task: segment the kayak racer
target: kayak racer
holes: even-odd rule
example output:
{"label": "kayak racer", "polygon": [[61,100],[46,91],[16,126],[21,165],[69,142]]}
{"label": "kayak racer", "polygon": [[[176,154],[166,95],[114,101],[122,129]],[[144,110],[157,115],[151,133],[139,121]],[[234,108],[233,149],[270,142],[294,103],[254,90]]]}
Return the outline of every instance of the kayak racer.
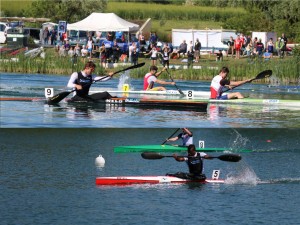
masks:
{"label": "kayak racer", "polygon": [[150,72],[145,75],[144,80],[144,90],[147,91],[166,91],[166,88],[162,86],[154,87],[155,82],[156,83],[164,85],[175,85],[175,82],[168,82],[161,80],[157,79],[157,78],[162,72],[166,70],[165,66],[160,72],[157,72],[158,68],[155,66],[151,66],[150,68]]}
{"label": "kayak racer", "polygon": [[173,154],[174,159],[179,162],[186,162],[189,168],[189,173],[185,173],[181,172],[174,174],[168,174],[166,175],[173,176],[185,179],[190,179],[205,180],[206,178],[205,174],[201,173],[203,172],[203,158],[206,159],[211,159],[209,155],[203,152],[196,152],[196,150],[195,145],[192,144],[188,146],[188,156],[178,156],[177,154]]}
{"label": "kayak racer", "polygon": [[228,99],[237,99],[235,98],[241,99],[245,97],[239,92],[235,92],[226,94],[222,94],[224,87],[231,89],[235,87],[246,83],[251,81],[251,79],[248,79],[244,81],[233,81],[235,82],[226,79],[226,78],[229,73],[229,69],[226,67],[222,67],[219,73],[219,75],[216,75],[212,80],[210,88],[211,95],[210,98],[213,99],[227,100]]}
{"label": "kayak racer", "polygon": [[114,73],[110,71],[109,76],[98,76],[94,78],[93,79],[92,72],[95,70],[96,66],[92,61],[88,61],[85,65],[84,69],[81,71],[72,73],[72,74],[67,85],[70,88],[75,88],[76,90],[76,95],[70,100],[73,101],[91,101],[91,102],[99,100],[103,100],[112,98],[112,96],[107,92],[101,92],[90,95],[88,95],[90,87],[94,80],[95,81],[106,81],[112,78],[113,74]]}
{"label": "kayak racer", "polygon": [[192,144],[193,144],[193,133],[187,128],[182,128],[182,132],[178,134],[178,136],[171,138],[167,139],[167,143],[168,142],[172,141],[170,142],[176,141],[180,139],[182,139],[182,145],[180,146],[188,146]]}

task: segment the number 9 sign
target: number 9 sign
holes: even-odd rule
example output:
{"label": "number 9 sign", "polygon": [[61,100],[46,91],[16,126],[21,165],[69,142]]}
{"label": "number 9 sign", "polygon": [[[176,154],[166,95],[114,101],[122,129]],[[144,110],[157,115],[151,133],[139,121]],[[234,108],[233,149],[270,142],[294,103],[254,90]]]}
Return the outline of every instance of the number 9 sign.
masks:
{"label": "number 9 sign", "polygon": [[45,96],[46,98],[53,97],[53,88],[45,88]]}

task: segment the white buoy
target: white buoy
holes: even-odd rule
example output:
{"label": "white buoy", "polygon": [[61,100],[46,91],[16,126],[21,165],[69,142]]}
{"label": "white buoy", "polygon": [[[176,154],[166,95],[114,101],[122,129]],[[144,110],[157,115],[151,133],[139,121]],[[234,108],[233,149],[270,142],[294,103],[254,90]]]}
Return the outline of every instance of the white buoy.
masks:
{"label": "white buoy", "polygon": [[95,165],[98,167],[104,167],[105,163],[105,159],[101,156],[103,155],[99,155],[95,160]]}

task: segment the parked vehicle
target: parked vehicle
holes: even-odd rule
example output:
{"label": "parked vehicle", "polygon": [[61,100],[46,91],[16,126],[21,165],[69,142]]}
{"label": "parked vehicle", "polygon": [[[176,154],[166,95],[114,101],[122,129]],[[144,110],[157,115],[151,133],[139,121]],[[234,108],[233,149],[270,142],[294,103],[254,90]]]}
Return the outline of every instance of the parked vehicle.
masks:
{"label": "parked vehicle", "polygon": [[0,23],[0,42],[1,44],[6,43],[7,31],[10,27],[9,26],[7,23],[1,22]]}

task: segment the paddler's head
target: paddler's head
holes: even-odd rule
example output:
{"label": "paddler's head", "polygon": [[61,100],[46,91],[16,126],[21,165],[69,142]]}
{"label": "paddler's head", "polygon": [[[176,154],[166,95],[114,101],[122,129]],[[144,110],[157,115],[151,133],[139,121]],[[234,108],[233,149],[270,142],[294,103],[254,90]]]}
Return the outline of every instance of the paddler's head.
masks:
{"label": "paddler's head", "polygon": [[84,70],[87,75],[93,74],[91,73],[95,70],[96,66],[94,62],[90,61],[86,63],[85,66]]}
{"label": "paddler's head", "polygon": [[188,146],[188,156],[194,156],[196,153],[196,149],[194,144],[192,144]]}
{"label": "paddler's head", "polygon": [[156,66],[152,66],[150,67],[150,71],[152,74],[156,74],[156,73],[158,69]]}
{"label": "paddler's head", "polygon": [[221,74],[222,78],[227,78],[225,77],[229,74],[229,70],[228,67],[222,67],[219,73],[220,76]]}

